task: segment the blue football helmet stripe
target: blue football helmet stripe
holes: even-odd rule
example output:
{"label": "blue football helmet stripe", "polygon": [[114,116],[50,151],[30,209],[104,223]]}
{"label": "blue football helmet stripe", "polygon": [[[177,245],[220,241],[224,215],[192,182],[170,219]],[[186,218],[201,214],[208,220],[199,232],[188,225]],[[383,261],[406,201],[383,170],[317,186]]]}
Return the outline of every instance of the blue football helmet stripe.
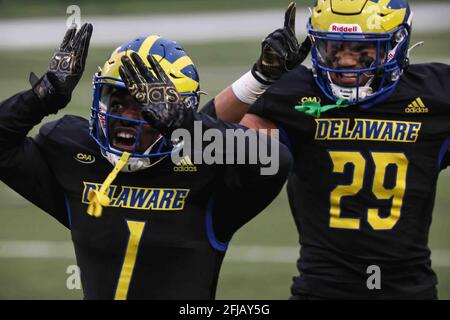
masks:
{"label": "blue football helmet stripe", "polygon": [[180,57],[186,56],[185,52],[182,50],[177,50],[177,47],[182,48],[177,42],[168,40],[169,39],[162,38],[158,38],[160,39],[156,40],[152,47],[151,46],[150,53],[153,55],[158,55],[162,57],[172,63],[176,62]]}
{"label": "blue football helmet stripe", "polygon": [[144,42],[146,40],[147,36],[141,36],[137,38],[122,45],[117,51],[117,53],[122,52],[127,50],[131,50],[137,52],[138,52],[140,48]]}

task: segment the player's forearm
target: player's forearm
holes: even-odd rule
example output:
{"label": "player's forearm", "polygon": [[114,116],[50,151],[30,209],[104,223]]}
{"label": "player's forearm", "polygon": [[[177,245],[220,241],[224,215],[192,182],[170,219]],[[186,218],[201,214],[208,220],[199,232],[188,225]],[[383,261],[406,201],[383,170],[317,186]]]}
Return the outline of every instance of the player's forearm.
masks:
{"label": "player's forearm", "polygon": [[39,124],[48,113],[45,107],[42,103],[36,96],[32,90],[28,90],[17,94],[0,103],[0,147],[3,151],[10,146],[18,146],[18,143],[24,140],[28,133],[35,125]]}
{"label": "player's forearm", "polygon": [[268,82],[262,75],[258,75],[257,71],[253,70],[246,73],[232,84],[221,92],[214,98],[215,110],[217,117],[223,120],[232,122],[239,123],[251,106],[269,87],[273,82]]}
{"label": "player's forearm", "polygon": [[215,107],[215,111],[217,118],[235,123],[239,123],[243,117],[249,109],[250,105],[241,101],[237,97],[230,86],[216,96],[214,100]]}

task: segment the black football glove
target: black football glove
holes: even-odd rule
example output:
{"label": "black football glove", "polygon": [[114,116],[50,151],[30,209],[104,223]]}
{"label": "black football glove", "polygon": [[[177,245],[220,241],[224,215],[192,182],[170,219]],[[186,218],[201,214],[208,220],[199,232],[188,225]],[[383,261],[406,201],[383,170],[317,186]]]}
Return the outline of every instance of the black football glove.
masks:
{"label": "black football glove", "polygon": [[[263,83],[268,81],[271,82],[278,80],[284,73],[292,69],[303,62],[310,52],[311,43],[308,36],[300,46],[295,35],[295,24],[296,6],[295,2],[291,2],[286,10],[285,15],[284,27],[276,30],[270,34],[263,40],[261,54],[258,60],[254,66],[252,72],[256,79]],[[267,79],[262,79],[258,76],[257,72],[263,75]]]}
{"label": "black football glove", "polygon": [[54,54],[51,60],[46,74],[40,79],[33,73],[30,74],[30,82],[37,97],[43,102],[50,113],[55,113],[66,106],[70,102],[72,93],[82,76],[84,69],[93,28],[91,24],[85,22],[77,33],[75,26],[68,29],[59,48]]}
{"label": "black football glove", "polygon": [[183,122],[187,113],[187,109],[182,100],[180,95],[170,79],[166,74],[158,62],[154,59],[152,55],[148,55],[147,58],[154,73],[154,75],[138,55],[134,51],[131,55],[131,59],[127,56],[123,56],[121,60],[123,65],[119,68],[119,72],[122,79],[127,87],[129,92],[142,107],[142,116],[152,127],[159,131],[162,135],[170,140],[170,136],[174,130],[179,128]]}

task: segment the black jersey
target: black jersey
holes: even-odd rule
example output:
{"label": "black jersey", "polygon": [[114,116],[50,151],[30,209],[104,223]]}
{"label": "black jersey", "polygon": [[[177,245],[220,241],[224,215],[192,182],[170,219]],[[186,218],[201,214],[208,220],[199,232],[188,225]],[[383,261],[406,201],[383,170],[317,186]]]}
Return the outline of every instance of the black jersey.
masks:
{"label": "black jersey", "polygon": [[[99,148],[89,134],[89,125],[86,119],[75,116],[65,116],[59,120],[45,124],[35,139],[26,138],[28,131],[46,115],[44,109],[31,91],[11,97],[0,105],[0,178],[8,185],[36,205],[56,218],[71,231],[77,262],[80,268],[85,299],[209,299],[214,298],[218,275],[228,242],[235,231],[269,204],[281,188],[288,173],[290,162],[289,151],[281,145],[280,152],[280,169],[276,175],[266,176],[259,174],[259,165],[214,165],[194,164],[188,157],[176,164],[168,157],[161,162],[147,169],[130,173],[121,172],[107,191],[112,200],[109,206],[104,208],[102,218],[94,218],[86,214],[89,190],[97,190],[113,167],[102,155]],[[204,128],[215,128],[222,131],[239,127],[192,112],[192,117],[201,121]],[[268,139],[259,134],[258,139]]]}
{"label": "black jersey", "polygon": [[[269,89],[252,107],[250,112],[271,120],[280,128],[282,139],[289,145],[294,157],[294,168],[288,180],[288,194],[291,208],[300,236],[301,251],[297,266],[301,275],[295,278],[292,290],[293,294],[312,294],[318,296],[336,298],[403,298],[434,288],[437,282],[435,274],[431,268],[430,251],[427,244],[439,172],[449,164],[448,150],[450,143],[450,66],[442,64],[410,65],[389,98],[368,108],[356,105],[323,113],[320,118],[314,118],[294,110],[305,101],[315,101],[325,105],[332,104],[316,85],[311,70],[301,66],[286,75]],[[381,272],[381,290],[367,285],[367,281],[377,266]]]}

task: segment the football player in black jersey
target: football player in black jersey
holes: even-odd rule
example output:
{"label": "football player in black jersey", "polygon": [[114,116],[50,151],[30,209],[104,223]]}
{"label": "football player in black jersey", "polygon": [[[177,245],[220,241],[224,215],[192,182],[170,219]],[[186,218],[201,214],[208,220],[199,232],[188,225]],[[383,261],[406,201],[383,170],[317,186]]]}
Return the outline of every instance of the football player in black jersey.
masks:
{"label": "football player in black jersey", "polygon": [[[406,0],[348,1],[317,0],[307,27],[312,46],[311,50],[313,69],[308,69],[300,64],[309,48],[307,40],[301,47],[294,40],[286,42],[294,45],[270,46],[271,36],[263,42],[262,54],[252,71],[237,81],[207,105],[209,109],[220,118],[238,122],[253,103],[241,123],[252,128],[278,128],[281,132],[280,137],[290,148],[294,157],[294,167],[289,177],[287,190],[291,209],[300,235],[301,252],[297,264],[300,275],[294,278],[291,299],[435,299],[437,279],[431,265],[428,237],[439,173],[449,165],[450,127],[450,66],[438,63],[409,64],[412,13]],[[295,13],[286,15],[285,27],[280,30],[295,38],[293,18]]]}
{"label": "football player in black jersey", "polygon": [[[172,140],[172,132],[181,127],[194,135],[194,120],[200,121],[203,131],[212,128],[224,134],[226,130],[240,129],[270,148],[271,138],[240,126],[215,119],[195,111],[198,105],[199,79],[195,66],[179,44],[158,36],[139,37],[117,48],[94,79],[94,95],[90,121],[77,116],[67,115],[56,121],[44,124],[35,138],[27,138],[28,132],[48,115],[56,112],[67,105],[84,69],[93,27],[85,23],[78,32],[73,28],[69,29],[60,47],[55,53],[45,75],[41,78],[31,75],[32,89],[17,94],[0,103],[0,177],[7,185],[70,229],[80,270],[85,299],[214,299],[219,272],[228,243],[235,231],[261,211],[276,197],[287,177],[291,161],[289,150],[279,144],[279,171],[273,175],[261,175],[262,162],[234,165],[197,163],[187,154],[176,164],[170,158],[186,140]],[[234,149],[216,149],[216,153],[233,160],[237,155]],[[250,151],[248,142],[243,146],[247,156]],[[191,155],[198,151],[193,145]]]}

